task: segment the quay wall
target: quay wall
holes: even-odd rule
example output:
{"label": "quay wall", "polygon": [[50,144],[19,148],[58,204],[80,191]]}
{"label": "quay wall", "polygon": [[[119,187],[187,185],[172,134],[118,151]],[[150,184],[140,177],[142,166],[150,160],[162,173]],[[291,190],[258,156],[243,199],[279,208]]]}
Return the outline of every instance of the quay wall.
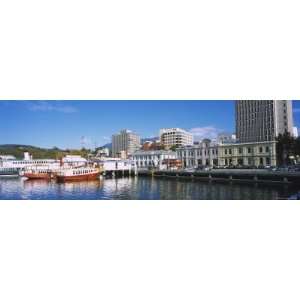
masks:
{"label": "quay wall", "polygon": [[168,178],[192,180],[199,180],[215,182],[243,182],[252,183],[287,184],[298,184],[300,187],[300,172],[275,172],[263,170],[223,170],[201,171],[188,172],[183,170],[179,171],[155,171],[141,170],[137,172],[139,176],[167,177]]}

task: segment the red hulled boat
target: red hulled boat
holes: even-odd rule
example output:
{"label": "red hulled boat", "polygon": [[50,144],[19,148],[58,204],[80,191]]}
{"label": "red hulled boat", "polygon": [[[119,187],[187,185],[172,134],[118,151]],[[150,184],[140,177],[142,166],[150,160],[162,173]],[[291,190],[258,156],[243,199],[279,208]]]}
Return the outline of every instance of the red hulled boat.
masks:
{"label": "red hulled boat", "polygon": [[87,167],[88,168],[76,168],[64,169],[58,172],[56,176],[57,181],[60,182],[75,181],[79,181],[94,180],[98,178],[100,174],[100,170],[99,169]]}
{"label": "red hulled boat", "polygon": [[50,180],[55,177],[55,174],[50,170],[37,169],[35,170],[28,170],[24,171],[24,172],[23,176],[29,179],[39,179]]}

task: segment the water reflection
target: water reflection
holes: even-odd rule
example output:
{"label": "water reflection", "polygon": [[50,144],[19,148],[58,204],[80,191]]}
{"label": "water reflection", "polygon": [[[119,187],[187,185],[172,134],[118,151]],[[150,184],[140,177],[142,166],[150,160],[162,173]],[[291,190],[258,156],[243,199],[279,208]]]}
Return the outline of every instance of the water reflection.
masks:
{"label": "water reflection", "polygon": [[96,199],[196,199],[274,199],[287,198],[297,192],[297,188],[288,186],[268,186],[249,184],[211,183],[205,182],[182,180],[139,177],[131,178],[102,179],[94,181],[61,183],[59,184],[53,181],[37,180],[27,180],[19,178],[0,178],[0,199]]}

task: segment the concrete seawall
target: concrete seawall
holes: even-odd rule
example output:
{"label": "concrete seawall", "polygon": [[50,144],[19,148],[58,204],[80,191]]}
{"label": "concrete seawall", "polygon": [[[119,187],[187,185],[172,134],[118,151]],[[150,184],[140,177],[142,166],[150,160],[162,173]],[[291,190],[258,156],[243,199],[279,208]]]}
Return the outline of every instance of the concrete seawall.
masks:
{"label": "concrete seawall", "polygon": [[141,170],[137,172],[139,176],[144,176],[163,177],[183,179],[190,180],[199,180],[217,182],[239,182],[256,183],[279,184],[299,184],[300,187],[300,172],[276,172],[265,170],[220,170],[202,171],[198,171],[190,172],[181,170],[177,171],[153,171]]}

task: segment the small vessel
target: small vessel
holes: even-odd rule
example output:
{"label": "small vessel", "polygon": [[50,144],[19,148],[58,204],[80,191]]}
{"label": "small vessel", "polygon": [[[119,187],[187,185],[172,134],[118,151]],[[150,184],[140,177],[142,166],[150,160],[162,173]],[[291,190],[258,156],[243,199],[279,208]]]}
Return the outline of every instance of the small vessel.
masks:
{"label": "small vessel", "polygon": [[19,170],[16,168],[4,167],[0,167],[0,176],[19,176]]}
{"label": "small vessel", "polygon": [[98,178],[100,174],[100,169],[95,168],[91,167],[85,167],[81,168],[75,168],[63,169],[58,172],[57,172],[56,176],[57,182],[75,181],[94,180]]}
{"label": "small vessel", "polygon": [[52,171],[48,169],[32,169],[28,170],[25,170],[23,174],[21,175],[29,179],[39,179],[50,180],[55,177],[55,173]]}

